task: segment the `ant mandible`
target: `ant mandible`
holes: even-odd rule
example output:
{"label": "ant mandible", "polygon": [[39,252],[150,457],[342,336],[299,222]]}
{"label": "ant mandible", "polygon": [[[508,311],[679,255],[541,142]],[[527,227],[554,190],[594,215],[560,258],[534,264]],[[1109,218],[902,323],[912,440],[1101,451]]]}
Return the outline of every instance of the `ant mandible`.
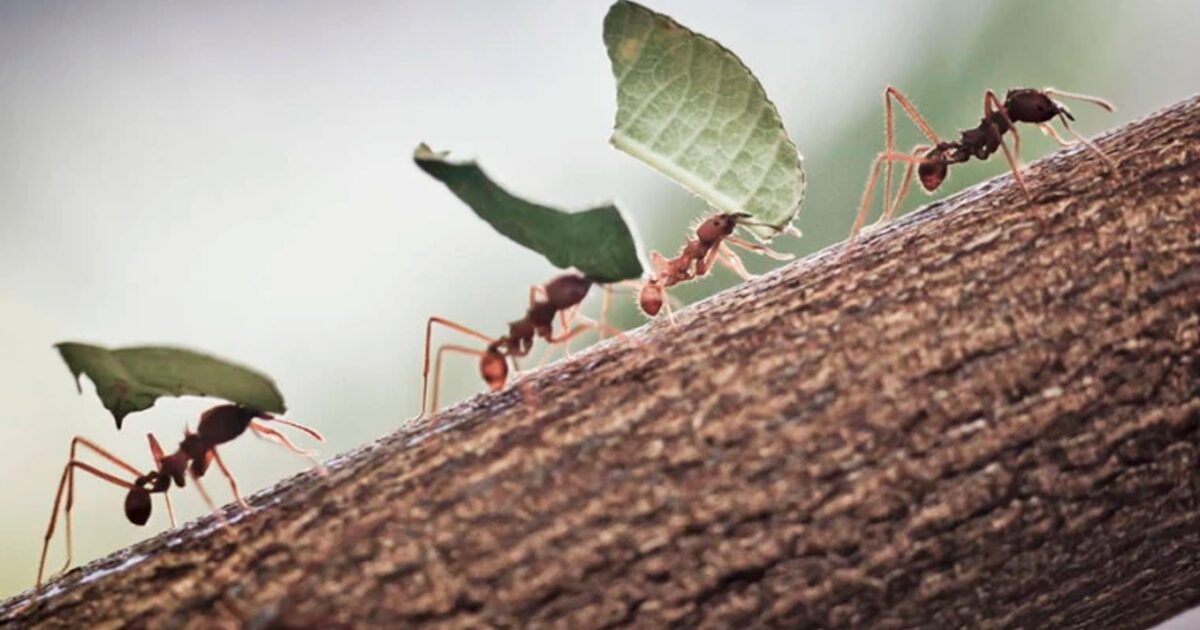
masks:
{"label": "ant mandible", "polygon": [[[226,403],[212,408],[202,413],[196,432],[187,431],[175,454],[165,455],[157,439],[151,434],[147,435],[156,469],[144,474],[135,467],[82,436],[72,438],[68,463],[64,468],[54,503],[52,515],[46,532],[38,570],[37,589],[41,588],[48,548],[54,533],[65,487],[67,494],[65,509],[67,554],[62,572],[70,566],[72,551],[72,528],[71,513],[74,497],[74,471],[79,469],[128,491],[124,503],[125,515],[131,523],[140,526],[147,522],[151,513],[151,494],[162,493],[172,527],[176,526],[175,514],[168,493],[172,483],[179,487],[184,487],[187,475],[191,477],[204,501],[223,523],[224,518],[200,483],[200,479],[214,460],[228,481],[236,500],[245,510],[250,508],[240,494],[236,480],[217,452],[217,447],[233,440],[249,429],[255,433],[310,459],[319,472],[324,473],[324,468],[312,458],[313,453],[299,448],[284,434],[266,425],[262,421],[274,422],[293,427],[320,441],[325,440],[318,432],[305,426],[246,407]],[[135,479],[131,482],[77,459],[76,446],[82,446],[132,475]]]}
{"label": "ant mandible", "polygon": [[[1034,123],[1061,146],[1073,146],[1075,142],[1082,143],[1104,161],[1111,173],[1116,173],[1115,163],[1094,144],[1076,132],[1068,123],[1075,119],[1066,107],[1053,99],[1057,97],[1092,103],[1112,113],[1116,108],[1105,99],[1048,88],[1042,90],[1026,88],[1008,90],[1003,104],[992,90],[986,90],[984,98],[984,116],[976,128],[962,131],[958,141],[943,141],[920,115],[913,104],[896,88],[888,86],[884,93],[886,150],[878,155],[872,163],[858,213],[851,232],[851,239],[861,230],[868,211],[881,164],[886,164],[882,222],[890,220],[907,194],[915,167],[922,185],[927,192],[935,191],[947,177],[950,166],[966,162],[973,158],[984,161],[1001,148],[1018,185],[1028,202],[1032,199],[1019,168],[1020,137],[1014,123]],[[908,155],[895,150],[893,99],[933,145],[916,145]],[[894,199],[890,199],[894,162],[907,162],[901,186]],[[1064,140],[1050,124],[1056,117],[1075,141]],[[1013,148],[1011,152],[1002,136],[1010,131],[1013,136]]]}
{"label": "ant mandible", "polygon": [[[677,257],[668,259],[656,251],[651,252],[652,275],[641,287],[639,294],[639,305],[643,312],[652,317],[656,316],[665,303],[668,317],[674,320],[666,293],[669,287],[706,275],[716,262],[728,268],[745,280],[755,277],[748,272],[739,256],[727,245],[732,245],[780,260],[790,260],[792,256],[734,237],[733,233],[738,225],[758,225],[748,220],[751,215],[743,213],[720,213],[703,220],[695,230],[695,238],[689,238]],[[797,233],[790,226],[788,232]]]}
{"label": "ant mandible", "polygon": [[[606,332],[621,334],[604,323],[609,300],[609,286],[604,286],[605,293],[599,323],[579,315],[578,308],[595,281],[581,274],[572,272],[558,276],[544,285],[530,287],[529,306],[524,317],[510,323],[508,334],[495,338],[441,317],[430,317],[426,328],[421,412],[418,418],[423,417],[429,408],[435,416],[439,406],[442,358],[445,351],[479,357],[479,373],[492,392],[501,390],[507,382],[509,372],[508,363],[512,361],[514,370],[519,370],[517,359],[528,356],[537,337],[551,344],[564,344],[576,336],[595,327],[602,335]],[[442,344],[437,350],[434,369],[435,373],[431,408],[427,406],[428,398],[432,334],[434,323],[481,340],[487,344],[483,351],[452,344]],[[563,333],[555,337],[553,325],[556,316],[561,318]],[[572,328],[570,324],[577,319],[588,320]]]}

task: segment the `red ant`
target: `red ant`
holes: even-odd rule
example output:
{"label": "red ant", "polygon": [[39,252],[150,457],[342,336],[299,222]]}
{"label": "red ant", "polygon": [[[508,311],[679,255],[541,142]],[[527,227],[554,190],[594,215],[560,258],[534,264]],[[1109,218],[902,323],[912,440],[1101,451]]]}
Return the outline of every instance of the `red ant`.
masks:
{"label": "red ant", "polygon": [[[564,344],[576,336],[592,328],[597,328],[603,334],[610,331],[621,334],[604,324],[609,298],[609,288],[605,286],[604,302],[601,311],[600,322],[588,321],[571,329],[571,323],[578,318],[582,318],[577,309],[596,281],[577,273],[569,273],[557,277],[544,285],[530,287],[529,306],[524,317],[510,323],[508,334],[494,339],[465,326],[440,317],[430,317],[427,323],[423,376],[421,418],[426,414],[433,324],[438,324],[484,341],[487,345],[483,351],[452,344],[445,344],[439,347],[436,355],[432,407],[432,414],[437,413],[440,393],[442,354],[447,351],[479,357],[479,372],[491,391],[501,391],[507,382],[509,370],[507,362],[512,361],[514,369],[519,369],[516,360],[529,354],[537,337],[551,344]],[[558,336],[554,336],[553,323],[556,316],[561,318],[563,333]]]}
{"label": "red ant", "polygon": [[[1019,168],[1020,137],[1014,123],[1034,123],[1062,146],[1071,146],[1076,142],[1082,143],[1100,157],[1115,175],[1117,165],[1095,145],[1072,129],[1068,122],[1075,120],[1067,108],[1052,97],[1058,97],[1078,100],[1094,104],[1110,112],[1116,108],[1105,99],[1048,88],[1041,90],[1027,88],[1008,90],[1003,104],[992,90],[986,90],[984,98],[984,115],[978,127],[960,132],[961,136],[958,141],[943,141],[920,115],[910,101],[894,87],[888,86],[884,92],[886,150],[875,158],[870,168],[868,180],[851,234],[852,239],[861,229],[869,207],[881,163],[886,163],[883,222],[890,220],[909,190],[914,168],[918,173],[922,185],[928,193],[936,190],[947,177],[950,166],[966,162],[973,157],[981,161],[989,158],[998,148],[1003,150],[1016,182],[1028,201],[1033,202]],[[892,99],[896,102],[933,145],[916,145],[909,154],[896,153]],[[907,162],[901,186],[895,198],[890,201],[893,169],[893,162]],[[1075,138],[1075,142],[1064,140],[1048,123],[1059,118],[1065,130]],[[1002,137],[1011,130],[1014,144],[1011,152]]]}
{"label": "red ant", "polygon": [[[752,215],[741,213],[720,213],[703,220],[695,230],[695,238],[688,240],[677,257],[669,260],[656,251],[651,252],[652,276],[641,286],[638,303],[645,314],[654,317],[665,304],[666,288],[706,275],[716,262],[724,265],[744,279],[755,277],[747,271],[740,257],[726,243],[779,260],[790,260],[792,256],[731,236],[738,225],[759,225],[746,220]],[[668,317],[672,317],[670,304],[666,303]],[[794,228],[788,227],[789,232],[799,234]]]}
{"label": "red ant", "polygon": [[[38,572],[37,589],[41,589],[48,547],[54,533],[64,488],[68,491],[65,508],[67,556],[63,571],[70,565],[72,552],[72,530],[71,513],[74,497],[74,472],[76,468],[128,491],[124,503],[125,515],[131,523],[140,526],[147,522],[151,513],[151,493],[162,493],[172,527],[176,526],[175,514],[168,493],[172,483],[184,488],[186,475],[191,477],[203,499],[223,523],[223,517],[199,481],[214,460],[229,482],[236,501],[246,510],[250,507],[240,494],[237,482],[220,457],[216,447],[234,440],[248,429],[312,460],[316,468],[324,474],[324,468],[312,458],[313,452],[300,449],[284,434],[263,424],[260,420],[280,423],[300,430],[319,441],[325,440],[318,432],[302,425],[252,409],[232,404],[223,404],[202,413],[196,432],[186,431],[177,451],[171,455],[165,455],[157,439],[151,434],[147,435],[156,469],[144,474],[130,464],[85,438],[77,435],[71,442],[69,461],[64,468],[54,503],[53,511],[45,536]],[[76,459],[76,448],[80,444],[135,477],[131,482]]]}

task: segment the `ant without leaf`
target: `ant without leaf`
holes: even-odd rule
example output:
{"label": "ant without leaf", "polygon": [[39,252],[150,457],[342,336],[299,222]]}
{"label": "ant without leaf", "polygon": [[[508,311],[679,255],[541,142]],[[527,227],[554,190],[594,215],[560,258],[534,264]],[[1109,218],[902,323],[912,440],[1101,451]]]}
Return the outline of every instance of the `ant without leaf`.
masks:
{"label": "ant without leaf", "polygon": [[[1003,151],[1018,186],[1028,201],[1033,202],[1019,168],[1020,137],[1014,123],[1033,123],[1062,146],[1071,146],[1077,142],[1082,143],[1100,157],[1115,175],[1116,167],[1112,160],[1095,145],[1072,129],[1068,121],[1074,118],[1065,106],[1053,99],[1057,97],[1092,103],[1110,112],[1116,108],[1104,99],[1047,88],[1042,90],[1026,88],[1009,90],[1003,104],[991,89],[984,93],[984,115],[978,127],[960,132],[962,137],[956,141],[943,141],[920,115],[910,101],[894,87],[888,86],[884,92],[886,150],[875,158],[870,168],[868,180],[851,234],[851,239],[861,230],[869,207],[881,164],[886,164],[882,222],[889,221],[907,194],[915,167],[925,191],[935,191],[947,177],[950,166],[966,162],[973,158],[986,160],[999,149]],[[909,154],[896,153],[892,100],[897,103],[933,145],[916,145]],[[907,162],[901,186],[894,199],[890,200],[894,162]],[[1074,142],[1065,140],[1049,125],[1057,117],[1066,131],[1076,138]],[[1002,136],[1012,132],[1014,147],[1010,151]]]}
{"label": "ant without leaf", "polygon": [[[259,436],[269,439],[311,460],[319,472],[324,473],[324,468],[312,458],[313,453],[299,448],[283,433],[265,425],[261,421],[277,422],[301,430],[320,442],[324,439],[318,432],[299,424],[242,406],[226,404],[211,408],[202,414],[196,432],[186,431],[177,451],[171,455],[165,455],[153,433],[147,435],[156,468],[144,474],[128,463],[83,437],[76,436],[71,443],[69,460],[63,471],[43,545],[36,587],[41,588],[48,547],[54,533],[64,488],[68,491],[65,508],[67,555],[62,571],[70,565],[72,550],[71,512],[74,499],[75,469],[83,470],[98,478],[128,490],[124,504],[125,515],[131,523],[141,526],[147,522],[151,513],[151,493],[161,493],[164,497],[172,527],[176,526],[175,514],[168,493],[172,483],[179,487],[185,486],[185,475],[191,477],[204,500],[223,523],[223,517],[199,481],[214,460],[228,481],[236,501],[246,510],[249,506],[241,496],[236,481],[217,452],[217,446],[230,442],[249,429]],[[76,446],[82,446],[134,476],[131,482],[78,460],[76,454]]]}
{"label": "ant without leaf", "polygon": [[[421,417],[426,413],[433,325],[438,324],[484,341],[487,345],[485,351],[452,344],[445,344],[439,347],[436,356],[431,413],[436,414],[438,407],[443,353],[448,351],[479,357],[480,374],[492,392],[501,390],[507,382],[509,360],[517,370],[517,359],[528,355],[537,337],[551,344],[564,344],[576,336],[595,327],[602,335],[606,332],[621,334],[604,323],[609,300],[609,286],[604,286],[605,292],[599,323],[579,315],[578,308],[595,281],[578,273],[569,273],[557,277],[544,285],[530,287],[529,306],[523,318],[510,323],[508,334],[495,338],[440,317],[432,317],[428,320],[425,341]],[[556,316],[561,318],[562,334],[554,336],[553,323]],[[570,327],[576,319],[588,319],[584,323]]]}
{"label": "ant without leaf", "polygon": [[[694,239],[688,239],[678,256],[669,260],[656,251],[651,253],[652,276],[640,287],[639,304],[643,312],[653,318],[666,303],[668,317],[672,317],[670,303],[665,301],[667,288],[706,275],[715,263],[720,263],[739,275],[744,280],[754,277],[746,269],[740,257],[730,248],[729,244],[779,260],[790,260],[792,256],[731,236],[738,225],[756,225],[746,220],[752,215],[741,213],[720,213],[703,220],[696,229]],[[799,233],[790,226],[787,231],[794,234]]]}

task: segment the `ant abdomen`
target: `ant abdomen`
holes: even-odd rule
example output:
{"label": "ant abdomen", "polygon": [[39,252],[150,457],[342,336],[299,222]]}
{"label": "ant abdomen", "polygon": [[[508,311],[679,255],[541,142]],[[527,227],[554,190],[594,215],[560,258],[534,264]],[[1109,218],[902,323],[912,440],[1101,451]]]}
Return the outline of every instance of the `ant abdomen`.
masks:
{"label": "ant abdomen", "polygon": [[151,514],[152,508],[151,497],[149,491],[140,486],[134,486],[129,490],[124,503],[124,509],[128,520],[135,525],[141,526],[146,524]]}

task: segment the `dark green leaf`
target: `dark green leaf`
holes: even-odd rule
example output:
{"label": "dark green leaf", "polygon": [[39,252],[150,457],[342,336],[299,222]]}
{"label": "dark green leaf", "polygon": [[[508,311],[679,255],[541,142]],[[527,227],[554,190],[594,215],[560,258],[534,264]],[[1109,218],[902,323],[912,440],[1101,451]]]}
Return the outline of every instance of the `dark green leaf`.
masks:
{"label": "dark green leaf", "polygon": [[551,263],[560,268],[573,267],[594,281],[606,283],[641,277],[642,272],[637,243],[621,212],[611,204],[573,213],[528,202],[509,193],[494,182],[473,162],[454,163],[445,159],[445,153],[432,151],[422,143],[414,153],[414,160],[421,169],[443,183],[482,218],[503,235],[546,257]]}
{"label": "dark green leaf", "polygon": [[265,412],[282,413],[286,410],[283,399],[272,379],[259,372],[215,357],[184,349],[152,346],[111,349],[81,343],[66,342],[55,344],[77,382],[81,375],[87,375],[92,382],[103,404],[113,415],[119,429],[126,414],[150,408],[159,397],[192,395],[220,398]]}

